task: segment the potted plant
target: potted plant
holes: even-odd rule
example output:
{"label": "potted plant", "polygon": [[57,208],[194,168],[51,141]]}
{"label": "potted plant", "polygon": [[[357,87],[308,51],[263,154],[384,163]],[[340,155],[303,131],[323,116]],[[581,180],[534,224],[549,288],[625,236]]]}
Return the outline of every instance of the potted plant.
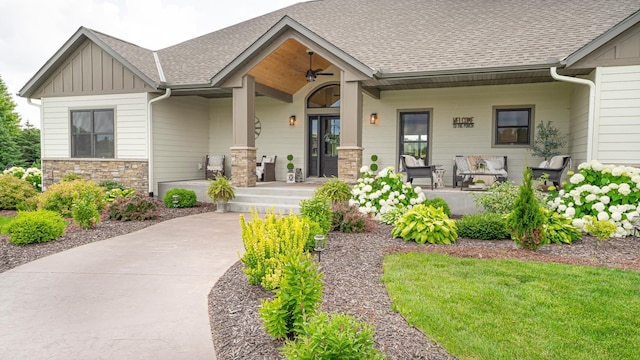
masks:
{"label": "potted plant", "polygon": [[295,166],[292,161],[294,157],[292,156],[294,155],[290,154],[286,156],[288,161],[289,161],[287,165],[288,172],[287,173],[287,183],[295,183],[295,179],[294,168]]}
{"label": "potted plant", "polygon": [[229,179],[222,175],[218,175],[214,180],[210,181],[207,191],[207,195],[217,204],[216,208],[216,212],[226,212],[226,203],[230,200],[235,199],[235,188],[229,181]]}
{"label": "potted plant", "polygon": [[563,147],[566,143],[566,137],[554,126],[553,126],[551,121],[546,122],[542,121],[538,126],[538,130],[532,148],[530,149],[533,155],[537,157],[542,157],[545,161],[554,156],[559,154],[559,149]]}

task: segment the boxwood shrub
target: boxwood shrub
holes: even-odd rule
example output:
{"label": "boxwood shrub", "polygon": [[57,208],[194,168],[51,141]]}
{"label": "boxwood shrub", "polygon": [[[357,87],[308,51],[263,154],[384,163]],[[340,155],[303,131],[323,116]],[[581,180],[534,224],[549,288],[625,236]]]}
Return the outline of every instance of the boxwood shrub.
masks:
{"label": "boxwood shrub", "polygon": [[8,174],[0,175],[0,209],[7,210],[12,210],[19,209],[22,204],[35,197],[38,193],[31,184],[26,181]]}
{"label": "boxwood shrub", "polygon": [[64,234],[66,224],[63,218],[55,212],[46,210],[39,210],[32,212],[19,212],[15,219],[8,224],[5,230],[10,236],[10,242],[17,245],[46,242],[57,239]]}
{"label": "boxwood shrub", "polygon": [[488,240],[492,240],[505,239],[509,238],[509,233],[506,227],[505,219],[502,215],[493,213],[480,213],[482,214],[465,215],[457,221],[458,236],[465,238]]}
{"label": "boxwood shrub", "polygon": [[[195,191],[186,189],[179,188],[175,188],[166,192],[163,198],[164,205],[168,208],[189,208],[195,206],[197,201],[197,197]],[[175,205],[173,197],[175,195],[177,195],[177,202]]]}

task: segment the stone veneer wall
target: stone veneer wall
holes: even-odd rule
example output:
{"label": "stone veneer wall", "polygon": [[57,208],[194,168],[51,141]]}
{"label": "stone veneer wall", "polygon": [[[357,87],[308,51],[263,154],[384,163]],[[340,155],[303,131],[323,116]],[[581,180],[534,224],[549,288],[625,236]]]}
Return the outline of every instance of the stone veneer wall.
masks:
{"label": "stone veneer wall", "polygon": [[68,173],[73,173],[81,176],[86,179],[99,183],[103,181],[110,180],[120,183],[126,187],[135,189],[138,193],[147,195],[148,189],[148,162],[145,160],[85,160],[66,159],[62,160],[42,160],[43,183],[45,187],[49,186],[61,180],[62,176]]}
{"label": "stone veneer wall", "polygon": [[231,147],[231,181],[234,186],[239,187],[256,187],[256,153],[257,149],[254,147]]}
{"label": "stone veneer wall", "polygon": [[363,148],[357,147],[338,147],[338,178],[350,184],[355,184],[360,175],[360,171],[362,164]]}

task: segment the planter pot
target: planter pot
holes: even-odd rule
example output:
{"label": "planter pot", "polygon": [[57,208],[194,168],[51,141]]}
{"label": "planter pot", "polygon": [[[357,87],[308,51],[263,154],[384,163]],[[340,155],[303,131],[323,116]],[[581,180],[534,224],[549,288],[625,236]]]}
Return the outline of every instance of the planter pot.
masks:
{"label": "planter pot", "polygon": [[291,171],[286,174],[286,182],[289,183],[295,183],[295,173],[292,171]]}
{"label": "planter pot", "polygon": [[221,201],[217,201],[216,204],[216,212],[223,213],[227,212],[226,211],[226,208],[227,202]]}

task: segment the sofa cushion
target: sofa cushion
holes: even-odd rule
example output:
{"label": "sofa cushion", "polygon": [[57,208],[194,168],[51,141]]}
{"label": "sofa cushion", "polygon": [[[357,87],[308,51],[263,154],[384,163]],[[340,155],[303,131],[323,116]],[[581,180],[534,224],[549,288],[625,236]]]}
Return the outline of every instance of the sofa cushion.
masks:
{"label": "sofa cushion", "polygon": [[549,165],[549,161],[545,160],[541,162],[538,167],[541,168],[547,168]]}
{"label": "sofa cushion", "polygon": [[469,162],[466,157],[456,157],[455,160],[457,171],[461,173],[467,173],[471,172]]}
{"label": "sofa cushion", "polygon": [[564,161],[564,156],[559,155],[559,156],[553,156],[549,162],[548,168],[553,169],[558,169],[562,168]]}
{"label": "sofa cushion", "polygon": [[403,155],[403,158],[404,156],[406,166],[410,167],[414,167],[417,166],[417,162],[415,158],[415,157],[408,155]]}

